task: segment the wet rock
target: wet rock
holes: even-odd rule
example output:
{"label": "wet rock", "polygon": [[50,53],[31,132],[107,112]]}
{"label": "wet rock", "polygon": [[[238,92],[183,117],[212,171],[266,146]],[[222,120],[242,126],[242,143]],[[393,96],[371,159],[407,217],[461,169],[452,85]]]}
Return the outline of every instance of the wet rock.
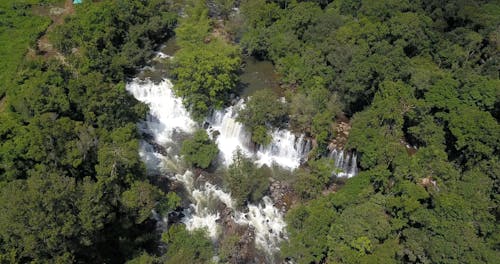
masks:
{"label": "wet rock", "polygon": [[282,212],[286,212],[295,201],[296,200],[294,192],[293,193],[293,188],[287,183],[279,181],[272,181],[271,185],[270,186],[270,193],[272,198],[275,202],[275,206],[281,210]]}
{"label": "wet rock", "polygon": [[221,133],[217,130],[216,130],[212,132],[212,136],[214,139],[215,141],[220,134]]}
{"label": "wet rock", "polygon": [[210,123],[206,122],[204,122],[203,125],[203,129],[208,129],[210,127]]}
{"label": "wet rock", "polygon": [[142,136],[145,141],[152,146],[153,150],[158,153],[162,155],[167,156],[168,154],[167,149],[163,146],[159,144],[155,141],[153,136],[151,134],[143,133]]}
{"label": "wet rock", "polygon": [[335,149],[344,149],[345,146],[347,142],[351,127],[351,124],[347,121],[339,121],[333,125],[333,129],[335,132],[336,137],[331,141],[328,147],[328,149],[332,150]]}
{"label": "wet rock", "polygon": [[221,238],[221,244],[223,244],[225,240],[235,236],[240,239],[232,246],[228,256],[225,256],[227,263],[235,264],[252,263],[265,263],[257,256],[258,252],[255,247],[255,233],[252,227],[239,225],[234,221],[233,214],[233,210],[222,203],[217,209],[220,213],[220,217],[217,221],[221,226],[222,224],[224,232]]}
{"label": "wet rock", "polygon": [[167,222],[169,226],[172,224],[181,222],[182,218],[185,216],[183,212],[183,208],[181,207],[177,207],[176,210],[169,213],[168,214],[168,222]]}
{"label": "wet rock", "polygon": [[260,263],[266,263],[264,257],[260,256],[255,246],[255,239],[254,232],[252,228],[247,227],[236,244],[228,259],[228,262],[233,264]]}
{"label": "wet rock", "polygon": [[231,105],[237,105],[240,99],[239,97],[234,97],[236,98],[231,99]]}

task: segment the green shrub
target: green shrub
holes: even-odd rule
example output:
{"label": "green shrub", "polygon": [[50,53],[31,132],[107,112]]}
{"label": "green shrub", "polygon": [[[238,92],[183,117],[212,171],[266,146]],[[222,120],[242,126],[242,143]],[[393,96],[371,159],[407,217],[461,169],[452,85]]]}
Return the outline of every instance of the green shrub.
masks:
{"label": "green shrub", "polygon": [[205,130],[197,130],[194,134],[192,139],[188,139],[183,142],[181,150],[181,154],[184,156],[184,160],[192,166],[203,168],[208,168],[216,157],[218,153],[218,149],[216,144],[211,140]]}

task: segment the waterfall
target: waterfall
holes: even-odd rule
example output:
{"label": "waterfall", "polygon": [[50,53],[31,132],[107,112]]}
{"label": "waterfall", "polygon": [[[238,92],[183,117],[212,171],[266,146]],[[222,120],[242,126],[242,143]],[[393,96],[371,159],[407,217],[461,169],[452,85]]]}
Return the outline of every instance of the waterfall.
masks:
{"label": "waterfall", "polygon": [[197,125],[190,117],[187,111],[184,107],[181,99],[174,96],[172,89],[172,83],[168,80],[163,80],[161,83],[157,84],[149,80],[141,80],[137,78],[127,84],[127,89],[136,99],[149,105],[150,111],[149,115],[145,123],[141,125],[144,131],[154,136],[155,140],[158,144],[164,144],[168,142],[172,142],[174,138],[174,133],[179,132],[192,133]]}
{"label": "waterfall", "polygon": [[255,242],[258,247],[269,254],[279,251],[280,242],[286,237],[285,229],[286,225],[281,212],[273,205],[273,201],[267,196],[263,197],[263,202],[257,205],[251,204],[248,205],[248,212],[242,212],[235,209],[235,205],[229,193],[224,192],[216,186],[208,182],[199,188],[194,188],[194,183],[193,174],[189,171],[183,174],[177,174],[176,178],[185,185],[187,189],[191,192],[194,202],[183,212],[187,216],[183,220],[188,230],[200,229],[205,229],[213,240],[216,240],[220,232],[218,222],[220,215],[217,211],[218,203],[222,203],[227,207],[233,210],[234,214],[233,220],[238,224],[251,226],[255,233]]}
{"label": "waterfall", "polygon": [[246,130],[242,124],[236,121],[236,113],[238,109],[244,107],[243,100],[241,100],[235,105],[222,110],[215,111],[207,121],[211,125],[208,129],[211,134],[218,133],[216,140],[223,162],[227,165],[231,163],[234,152],[239,149],[248,157],[254,156],[251,150],[251,135]]}
{"label": "waterfall", "polygon": [[216,186],[206,182],[204,186],[199,188],[194,188],[194,181],[192,172],[188,170],[183,174],[177,174],[176,179],[184,184],[185,188],[190,192],[193,202],[183,213],[187,216],[182,220],[188,230],[201,229],[205,229],[212,240],[216,240],[219,233],[219,229],[217,221],[220,217],[219,212],[217,212],[217,204],[220,202],[224,203],[227,207],[233,208],[233,202],[230,195],[217,188]]}
{"label": "waterfall", "polygon": [[287,130],[276,130],[272,132],[272,140],[270,144],[266,146],[259,146],[256,152],[252,151],[251,135],[242,124],[236,121],[237,110],[245,107],[244,101],[240,100],[236,105],[227,108],[221,111],[215,111],[207,121],[210,125],[209,132],[218,132],[216,141],[220,151],[223,160],[226,165],[230,164],[234,153],[237,149],[241,149],[246,156],[255,158],[258,165],[265,165],[269,166],[276,164],[284,168],[293,169],[297,168],[300,164],[306,160],[307,155],[311,148],[311,142],[302,135],[298,136]]}
{"label": "waterfall", "polygon": [[150,173],[158,174],[162,172],[163,156],[160,154],[154,151],[154,148],[148,143],[144,141],[140,142],[139,150],[139,154],[141,158],[145,164],[148,169]]}
{"label": "waterfall", "polygon": [[303,135],[298,137],[289,131],[287,130],[275,130],[272,134],[273,141],[267,146],[260,146],[257,155],[258,159],[256,164],[265,164],[269,166],[275,163],[283,167],[292,168],[297,168],[307,157],[307,155],[310,150],[310,140],[306,140]]}
{"label": "waterfall", "polygon": [[[191,204],[184,212],[185,216],[182,220],[188,230],[204,228],[210,237],[216,240],[222,228],[217,222],[220,218],[220,207],[221,203],[232,210],[233,219],[237,224],[249,226],[255,233],[255,245],[270,255],[279,250],[279,243],[286,237],[285,224],[282,213],[273,205],[273,201],[268,197],[264,197],[262,202],[258,204],[250,204],[244,212],[236,210],[231,195],[209,182],[196,186],[192,171],[181,169],[178,153],[179,143],[175,135],[191,133],[197,128],[197,124],[191,119],[180,98],[175,97],[172,88],[172,84],[168,79],[155,84],[150,80],[143,80],[135,79],[127,84],[126,89],[137,99],[149,105],[150,111],[146,120],[138,125],[142,132],[151,135],[154,139],[154,144],[143,141],[140,146],[139,152],[146,165],[149,172],[175,174],[172,179],[182,183],[190,195]],[[211,125],[207,129],[209,133],[219,132],[216,141],[226,165],[231,160],[234,150],[241,148],[245,154],[254,158],[258,164],[270,164],[274,162],[286,168],[296,168],[305,157],[310,147],[310,142],[302,136],[298,137],[285,130],[278,130],[273,132],[273,141],[269,146],[261,148],[255,153],[250,146],[250,136],[245,130],[243,126],[235,120],[236,108],[245,106],[241,103],[221,111],[217,111],[207,120]],[[160,153],[153,145],[156,144],[166,149]]]}
{"label": "waterfall", "polygon": [[349,178],[355,176],[357,173],[357,157],[356,153],[345,152],[344,150],[333,149],[330,154],[329,157],[335,161],[334,163],[337,170],[332,173],[338,177],[345,177]]}

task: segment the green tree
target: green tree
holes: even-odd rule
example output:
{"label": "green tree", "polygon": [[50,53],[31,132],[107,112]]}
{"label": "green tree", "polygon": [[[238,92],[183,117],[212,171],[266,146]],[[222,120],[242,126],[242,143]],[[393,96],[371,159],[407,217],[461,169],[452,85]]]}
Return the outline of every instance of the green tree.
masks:
{"label": "green tree", "polygon": [[175,30],[177,43],[182,47],[189,47],[198,45],[202,45],[209,33],[211,29],[211,23],[210,19],[208,15],[208,10],[204,1],[188,1],[185,10],[186,16],[180,19],[178,27]]}
{"label": "green tree", "polygon": [[306,206],[302,205],[292,209],[287,213],[286,220],[288,224],[288,231],[291,239],[285,243],[282,248],[282,255],[293,258],[299,263],[318,263],[326,258],[328,247],[328,243],[326,239],[333,219],[337,218],[337,214],[331,210],[325,210],[330,204],[325,197],[315,200]]}
{"label": "green tree", "polygon": [[220,109],[227,101],[230,95],[234,90],[238,81],[238,72],[241,64],[240,51],[238,47],[227,42],[214,34],[210,35],[211,29],[207,6],[204,1],[195,1],[189,3],[185,11],[187,16],[182,18],[176,31],[177,42],[181,48],[176,54],[174,59],[172,72],[175,80],[174,90],[178,96],[182,97],[185,105],[189,108],[195,119],[202,120],[208,113],[212,109]]}
{"label": "green tree", "polygon": [[238,78],[237,73],[240,67],[241,60],[239,55],[240,53],[237,47],[230,45],[219,39],[215,39],[206,44],[202,44],[203,48],[187,46],[178,51],[174,60],[174,65],[173,74],[176,81],[174,86],[174,90],[178,96],[182,97],[185,104],[191,111],[195,119],[200,120],[205,117],[209,110],[213,108],[219,109],[226,103],[230,93],[234,92]]}
{"label": "green tree", "polygon": [[157,202],[162,195],[161,191],[147,182],[137,181],[132,184],[130,189],[125,191],[121,195],[121,201],[125,208],[128,212],[127,214],[132,218],[135,223],[141,223],[151,216],[151,211],[157,207]]}
{"label": "green tree", "polygon": [[331,183],[334,172],[337,168],[335,168],[334,161],[331,159],[325,158],[316,160],[312,160],[308,162],[309,167],[307,168],[299,169],[297,173],[297,180],[294,184],[294,188],[297,193],[301,199],[305,200],[309,200],[320,196],[322,191]]}
{"label": "green tree", "polygon": [[332,136],[331,126],[335,117],[341,112],[342,106],[336,93],[333,94],[324,87],[325,83],[323,79],[315,76],[314,80],[314,84],[304,91],[300,91],[292,95],[290,105],[290,118],[291,126],[296,129],[309,132],[314,135],[318,135],[325,131],[328,139]]}
{"label": "green tree", "polygon": [[197,130],[194,134],[192,139],[187,139],[183,142],[181,150],[181,155],[183,155],[186,162],[193,166],[201,168],[208,168],[212,164],[213,160],[217,157],[218,151],[217,145],[211,140],[205,130]]}
{"label": "green tree", "polygon": [[268,132],[269,129],[273,128],[282,127],[287,117],[286,104],[281,101],[275,93],[268,89],[264,89],[258,91],[250,98],[245,106],[239,110],[237,120],[246,126],[252,134],[252,141],[258,144],[265,145],[269,144],[272,139]]}
{"label": "green tree", "polygon": [[17,180],[11,182],[1,189],[0,210],[0,235],[3,242],[2,248],[15,256],[15,262],[26,262],[40,260],[59,262],[71,262],[75,260],[75,253],[80,252],[82,246],[77,242],[81,229],[77,215],[75,203],[79,196],[79,191],[74,179],[50,173],[45,175],[35,175],[26,180]]}
{"label": "green tree", "polygon": [[452,134],[456,139],[454,147],[467,158],[466,159],[472,164],[480,160],[486,159],[499,153],[500,149],[500,127],[499,125],[488,112],[481,111],[475,108],[469,107],[461,107],[449,115],[449,128]]}
{"label": "green tree", "polygon": [[498,141],[498,86],[498,35],[495,31],[499,21],[500,14],[495,1],[474,2],[460,1],[362,1],[247,1],[241,7],[245,21],[241,45],[250,54],[271,60],[276,66],[290,103],[290,123],[294,129],[311,133],[319,147],[314,154],[327,145],[332,137],[329,125],[337,113],[328,106],[329,99],[336,95],[341,109],[352,120],[347,147],[357,151],[361,171],[357,176],[337,183],[334,194],[324,195],[325,179],[306,166],[298,170],[295,190],[304,202],[287,213],[289,240],[281,251],[298,263],[490,263],[498,259],[499,235],[495,230],[498,199]]}
{"label": "green tree", "polygon": [[264,172],[264,170],[256,168],[251,159],[248,158],[238,149],[235,153],[232,161],[224,175],[224,181],[230,191],[233,198],[235,199],[238,206],[242,206],[250,202],[258,202],[263,197],[269,186],[269,180]]}
{"label": "green tree", "polygon": [[[17,73],[9,76],[16,80],[5,90],[0,90],[1,109],[0,118],[0,194],[3,198],[0,202],[0,249],[1,261],[20,262],[85,262],[122,263],[157,243],[153,220],[149,217],[152,209],[161,211],[179,202],[172,194],[165,196],[154,187],[145,182],[145,170],[137,151],[140,136],[135,125],[146,114],[147,106],[138,103],[125,89],[125,76],[135,73],[135,68],[144,64],[156,45],[170,35],[176,16],[169,4],[157,0],[145,2],[106,1],[93,3],[89,1],[75,8],[75,13],[67,17],[62,24],[57,23],[49,38],[55,48],[63,56],[51,60],[52,55],[38,56],[34,51],[19,61]],[[28,0],[17,3],[3,1],[0,5],[0,35],[2,40],[13,31],[4,31],[3,27],[16,21],[4,20],[5,10],[20,12],[23,22],[15,23],[16,27],[31,26],[18,36],[35,40],[47,26],[46,19],[32,18],[31,11],[39,8],[38,3],[49,4],[57,1]],[[28,46],[18,45],[25,50]]]}
{"label": "green tree", "polygon": [[187,231],[183,225],[179,224],[175,224],[170,227],[168,231],[162,237],[162,241],[168,244],[165,263],[169,264],[172,263],[198,263],[200,264],[207,263],[211,260],[214,253],[211,241],[206,236],[205,232],[201,230],[197,230],[192,232]]}

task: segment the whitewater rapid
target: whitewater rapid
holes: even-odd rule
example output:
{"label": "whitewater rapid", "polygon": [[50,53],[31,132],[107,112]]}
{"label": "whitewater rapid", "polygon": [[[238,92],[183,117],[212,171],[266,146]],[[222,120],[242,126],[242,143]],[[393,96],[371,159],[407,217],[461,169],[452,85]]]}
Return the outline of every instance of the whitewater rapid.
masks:
{"label": "whitewater rapid", "polygon": [[[210,182],[206,182],[200,186],[196,186],[193,173],[178,166],[181,162],[175,147],[166,147],[175,142],[175,135],[193,133],[198,127],[182,104],[182,100],[174,95],[172,89],[172,84],[168,79],[155,83],[147,79],[143,80],[136,78],[129,82],[125,88],[136,98],[149,105],[150,110],[149,115],[145,121],[139,125],[142,132],[151,135],[156,143],[167,148],[165,153],[160,153],[149,143],[141,141],[140,154],[147,166],[148,170],[157,173],[166,173],[175,175],[172,179],[182,183],[191,196],[191,204],[184,212],[185,216],[182,220],[188,230],[205,229],[207,233],[213,240],[217,240],[222,231],[219,223],[220,215],[217,204],[222,203],[233,212],[233,219],[237,224],[250,226],[255,233],[255,243],[258,248],[270,254],[279,251],[279,243],[286,238],[286,226],[282,212],[275,207],[271,198],[265,196],[260,204],[251,204],[243,211],[238,211],[230,194]],[[301,136],[296,136],[285,130],[277,130],[273,132],[273,142],[267,147],[253,150],[249,135],[241,124],[235,120],[237,105],[221,111],[217,111],[207,120],[209,124],[207,131],[211,134],[217,131],[219,135],[216,140],[223,164],[230,164],[233,153],[238,147],[248,156],[254,159],[257,164],[262,165],[276,164],[279,166],[291,169],[297,168],[304,159],[310,147],[310,143]]]}
{"label": "whitewater rapid", "polygon": [[255,151],[255,146],[251,141],[251,135],[242,124],[236,121],[237,111],[245,106],[242,99],[238,103],[223,110],[215,111],[210,118],[207,119],[207,123],[211,125],[208,130],[210,132],[218,131],[218,135],[215,139],[221,154],[224,164],[228,165],[232,162],[232,158],[235,151],[239,148],[246,156],[255,158],[255,163],[261,166],[264,165],[270,166],[276,164],[283,168],[294,169],[298,167],[307,159],[307,155],[311,148],[311,141],[307,139],[302,135],[297,136],[288,130],[284,129],[277,129],[271,132],[272,140],[270,144],[266,146],[258,146]]}
{"label": "whitewater rapid", "polygon": [[[185,217],[181,220],[188,230],[205,229],[209,237],[216,241],[223,230],[219,222],[221,215],[219,203],[232,210],[232,219],[239,225],[250,226],[254,233],[256,247],[264,251],[270,256],[279,251],[279,247],[282,240],[287,239],[286,224],[283,218],[283,213],[275,207],[272,198],[265,196],[259,204],[249,204],[245,210],[241,211],[236,209],[235,203],[230,194],[219,187],[207,181],[202,184],[195,184],[195,175],[189,170],[184,169],[179,152],[180,142],[185,135],[191,134],[197,129],[201,128],[190,116],[181,99],[175,96],[170,80],[164,79],[159,82],[153,82],[152,80],[136,78],[127,83],[126,88],[136,99],[148,105],[150,110],[146,119],[138,125],[141,132],[152,137],[152,141],[141,141],[139,152],[150,173],[154,175],[170,175],[171,179],[181,183],[190,195],[190,206],[183,211]],[[255,146],[251,141],[251,136],[242,124],[236,121],[238,109],[245,107],[244,101],[240,100],[237,104],[214,112],[207,118],[204,126],[211,137],[215,139],[220,152],[219,157],[221,164],[226,166],[231,163],[234,152],[239,149],[248,157],[252,158],[257,165],[261,166],[265,165],[270,166],[275,165],[291,170],[298,168],[307,158],[312,143],[302,135],[296,135],[288,130],[284,129],[272,131],[272,142],[267,146]],[[339,170],[333,171],[337,177],[352,177],[357,173],[356,160],[356,155],[333,149],[330,156]],[[157,57],[161,59],[167,59],[171,57],[160,52]],[[156,215],[156,219],[162,219],[166,223],[165,217]],[[161,146],[161,151],[154,145]]]}
{"label": "whitewater rapid", "polygon": [[178,132],[193,133],[197,125],[189,116],[188,112],[184,107],[180,98],[175,97],[171,88],[172,84],[169,80],[165,80],[158,84],[148,80],[141,80],[137,78],[127,84],[127,90],[138,100],[149,105],[150,112],[145,122],[140,125],[141,129],[154,137],[154,140],[159,144],[164,144],[168,142],[172,142],[174,133]]}

